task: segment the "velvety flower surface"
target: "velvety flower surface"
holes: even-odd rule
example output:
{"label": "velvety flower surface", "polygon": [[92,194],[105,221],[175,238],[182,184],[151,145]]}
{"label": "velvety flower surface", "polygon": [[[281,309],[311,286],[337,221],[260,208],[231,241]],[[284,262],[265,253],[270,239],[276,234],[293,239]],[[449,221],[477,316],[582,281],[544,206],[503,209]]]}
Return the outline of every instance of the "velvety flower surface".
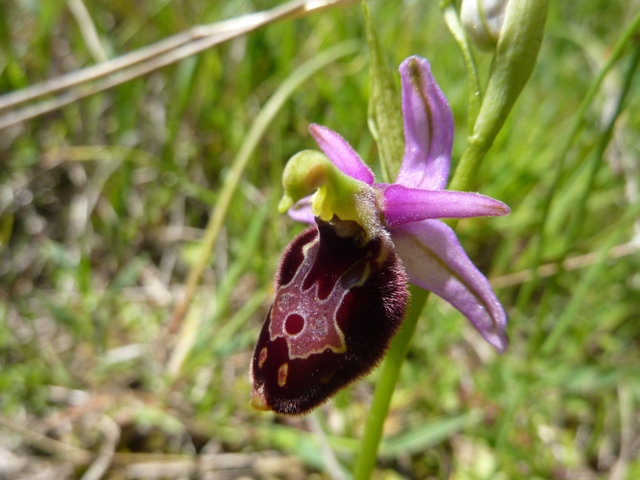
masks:
{"label": "velvety flower surface", "polygon": [[252,387],[250,402],[254,408],[274,411],[281,414],[304,414],[325,401],[340,389],[371,371],[383,357],[389,344],[402,322],[409,296],[406,274],[388,233],[382,231],[376,237],[365,240],[366,234],[357,222],[332,217],[330,223],[316,218],[317,225],[306,229],[292,241],[283,254],[275,281],[275,297],[257,341],[250,369]]}
{"label": "velvety flower surface", "polygon": [[[453,230],[439,219],[507,215],[510,209],[500,201],[475,193],[444,190],[449,174],[454,128],[453,118],[449,104],[433,78],[428,61],[416,56],[406,59],[400,66],[402,85],[402,106],[404,119],[405,155],[397,178],[394,184],[376,183],[373,173],[352,148],[339,134],[323,126],[311,125],[310,131],[322,151],[339,171],[361,183],[374,202],[356,202],[362,215],[371,214],[362,210],[373,210],[385,230],[390,234],[396,253],[402,261],[410,282],[442,297],[466,316],[485,339],[501,353],[506,349],[508,341],[505,333],[506,315],[485,277],[473,264],[461,246]],[[313,223],[318,212],[312,211],[313,197],[305,197],[288,210],[291,217],[302,222]]]}

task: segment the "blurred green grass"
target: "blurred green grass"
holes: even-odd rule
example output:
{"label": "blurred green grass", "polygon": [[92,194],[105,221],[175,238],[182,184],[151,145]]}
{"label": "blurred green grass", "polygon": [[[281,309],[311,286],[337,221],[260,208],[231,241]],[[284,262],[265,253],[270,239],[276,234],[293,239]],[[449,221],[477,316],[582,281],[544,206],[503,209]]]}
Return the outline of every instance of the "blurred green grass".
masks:
{"label": "blurred green grass", "polygon": [[[338,130],[375,169],[377,152],[367,128],[368,70],[360,8],[356,4],[270,25],[144,77],[0,133],[0,413],[52,437],[94,451],[101,443],[80,427],[70,402],[54,392],[87,391],[86,409],[114,417],[122,432],[117,451],[193,455],[208,442],[224,452],[257,453],[275,449],[299,457],[308,471],[328,479],[322,439],[306,419],[283,420],[249,409],[247,373],[251,351],[271,298],[273,276],[281,250],[301,227],[275,211],[283,163],[298,150],[316,147],[306,129],[312,121]],[[640,257],[639,253],[539,279],[530,295],[523,295],[521,282],[496,291],[510,317],[511,348],[500,358],[488,349],[457,311],[435,299],[425,311],[395,395],[379,464],[379,478],[586,478],[639,478],[640,472]],[[459,238],[476,263],[491,278],[532,268],[534,238],[562,145],[580,102],[637,5],[621,1],[552,2],[538,65],[480,171],[479,190],[512,206],[507,218],[463,220],[458,227]],[[635,79],[611,144],[598,168],[575,234],[568,229],[587,181],[587,167],[603,129],[603,120],[620,89],[629,55],[628,51],[615,66],[589,110],[578,139],[570,151],[546,225],[542,263],[603,250],[638,236],[640,97]],[[0,95],[94,62],[65,3],[16,1],[0,2]],[[262,105],[302,62],[348,38],[362,40],[363,52],[336,62],[315,75],[291,96],[265,133],[234,195],[216,248],[176,343],[188,348],[179,362],[166,328],[172,305],[180,298],[188,270],[197,257],[204,228],[232,162]],[[463,62],[434,2],[372,2],[371,10],[392,66],[413,53],[427,57],[455,115],[454,164],[465,146],[466,86]],[[112,56],[139,48],[190,27],[272,7],[274,1],[161,1],[147,2],[86,2],[106,51]],[[376,373],[341,393],[313,417],[346,470],[353,460]],[[560,319],[566,327],[554,348],[540,349]],[[491,56],[476,52],[482,79],[486,78]],[[61,418],[70,419],[70,430],[60,431]]]}

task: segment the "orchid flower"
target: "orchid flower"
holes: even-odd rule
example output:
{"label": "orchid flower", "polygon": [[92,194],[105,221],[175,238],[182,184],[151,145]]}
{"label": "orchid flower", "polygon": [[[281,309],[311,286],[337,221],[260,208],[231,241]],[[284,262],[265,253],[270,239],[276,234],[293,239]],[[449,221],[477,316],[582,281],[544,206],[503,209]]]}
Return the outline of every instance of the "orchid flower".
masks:
{"label": "orchid flower", "polygon": [[500,353],[507,348],[506,315],[485,277],[473,264],[461,246],[453,230],[439,219],[507,215],[510,209],[501,202],[480,194],[444,190],[449,174],[454,125],[451,109],[433,77],[427,60],[416,56],[406,59],[400,66],[405,143],[405,155],[395,184],[377,183],[371,170],[339,134],[323,126],[311,125],[309,130],[322,151],[302,151],[290,159],[283,174],[284,195],[279,207],[294,219],[319,226],[305,231],[293,241],[283,258],[276,280],[276,296],[255,350],[251,373],[253,385],[251,400],[255,407],[285,413],[304,413],[353,380],[371,370],[382,357],[401,321],[407,301],[406,280],[440,296],[465,315],[484,338]]}
{"label": "orchid flower", "polygon": [[[406,149],[400,172],[394,184],[375,183],[373,173],[340,135],[323,126],[311,125],[309,130],[323,152],[343,173],[372,187],[378,197],[384,225],[390,233],[397,253],[403,262],[411,283],[437,294],[464,314],[487,341],[501,353],[507,348],[506,315],[484,275],[474,266],[459,243],[453,230],[437,219],[506,215],[511,210],[501,202],[476,193],[444,191],[449,174],[454,128],[453,116],[447,100],[432,76],[428,60],[414,56],[405,60],[400,67]],[[308,223],[314,223],[309,196],[288,211],[291,218]]]}

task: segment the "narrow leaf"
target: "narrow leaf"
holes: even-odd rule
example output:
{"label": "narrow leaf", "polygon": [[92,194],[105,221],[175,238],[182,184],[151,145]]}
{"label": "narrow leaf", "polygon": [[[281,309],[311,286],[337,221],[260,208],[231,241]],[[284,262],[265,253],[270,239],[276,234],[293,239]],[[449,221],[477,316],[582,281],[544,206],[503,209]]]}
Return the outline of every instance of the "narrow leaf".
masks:
{"label": "narrow leaf", "polygon": [[400,168],[404,154],[404,141],[401,102],[394,81],[394,73],[390,68],[380,44],[376,30],[371,17],[368,5],[364,1],[362,6],[370,60],[370,73],[371,91],[368,109],[368,126],[377,144],[381,166],[382,177],[384,182],[389,183],[396,178]]}
{"label": "narrow leaf", "polygon": [[467,413],[455,416],[436,419],[427,422],[383,442],[381,452],[383,456],[392,456],[400,454],[409,454],[422,451],[429,447],[447,439],[465,428],[472,427],[481,421],[483,416],[481,412],[477,411],[471,411]]}

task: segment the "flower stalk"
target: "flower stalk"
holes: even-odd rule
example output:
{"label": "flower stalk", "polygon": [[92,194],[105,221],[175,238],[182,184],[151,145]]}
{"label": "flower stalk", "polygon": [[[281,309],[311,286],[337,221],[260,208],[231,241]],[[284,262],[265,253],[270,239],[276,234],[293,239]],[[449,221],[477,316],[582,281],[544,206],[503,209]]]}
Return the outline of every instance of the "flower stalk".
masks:
{"label": "flower stalk", "polygon": [[428,300],[429,292],[414,285],[410,285],[409,289],[411,296],[411,304],[400,329],[392,341],[388,352],[382,365],[367,418],[360,451],[354,469],[354,480],[369,480],[375,466],[385,420],[388,414],[391,401],[401,370],[416,329],[417,323]]}

